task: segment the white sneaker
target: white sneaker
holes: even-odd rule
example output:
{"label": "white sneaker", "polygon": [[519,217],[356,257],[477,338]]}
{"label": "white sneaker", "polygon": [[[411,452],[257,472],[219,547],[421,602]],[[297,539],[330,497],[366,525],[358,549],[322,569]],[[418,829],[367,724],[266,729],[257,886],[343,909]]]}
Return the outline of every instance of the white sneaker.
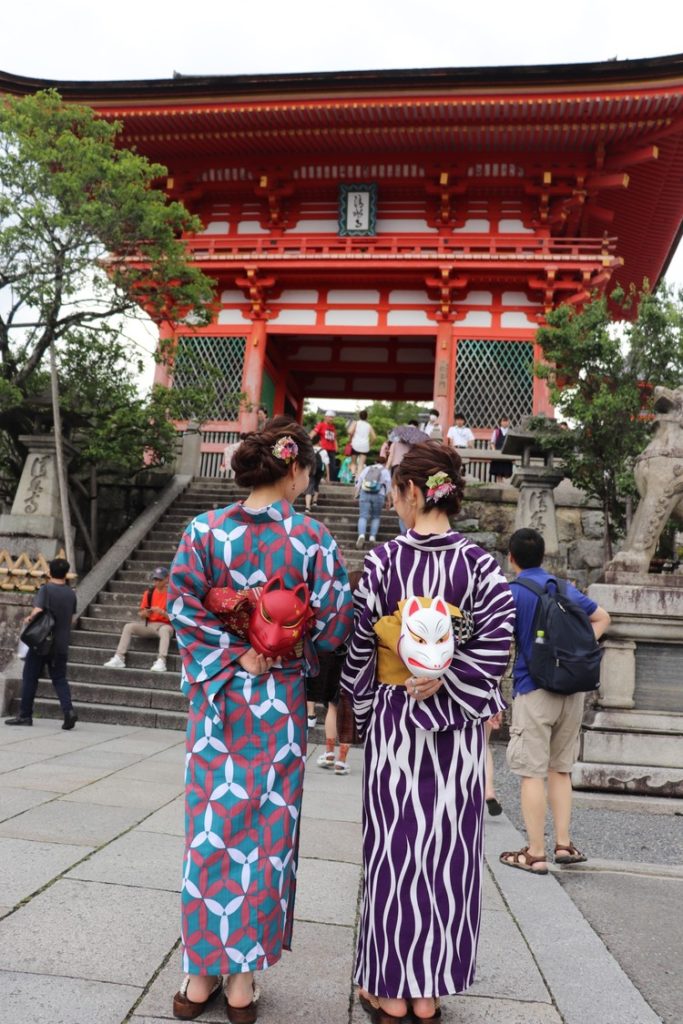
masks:
{"label": "white sneaker", "polygon": [[358,536],[355,547],[359,550],[363,548],[365,544],[365,536],[362,534]]}
{"label": "white sneaker", "polygon": [[308,728],[312,728],[316,727],[318,723],[317,718],[318,717],[313,716],[311,716],[307,718],[307,724]]}
{"label": "white sneaker", "polygon": [[372,545],[376,545],[377,541],[376,537],[370,535],[369,540],[369,544]]}
{"label": "white sneaker", "polygon": [[121,669],[125,668],[125,660],[116,654],[102,665],[103,667],[117,669]]}
{"label": "white sneaker", "polygon": [[150,668],[150,671],[157,672],[164,672],[167,670],[166,665],[166,660],[162,658],[157,658]]}

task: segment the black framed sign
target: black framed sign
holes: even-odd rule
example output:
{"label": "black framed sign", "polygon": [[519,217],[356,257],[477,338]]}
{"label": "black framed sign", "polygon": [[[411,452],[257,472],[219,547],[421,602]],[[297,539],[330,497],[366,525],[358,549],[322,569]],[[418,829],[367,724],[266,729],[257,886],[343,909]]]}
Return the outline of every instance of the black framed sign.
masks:
{"label": "black framed sign", "polygon": [[377,208],[377,184],[342,184],[339,188],[339,236],[374,236],[376,232]]}

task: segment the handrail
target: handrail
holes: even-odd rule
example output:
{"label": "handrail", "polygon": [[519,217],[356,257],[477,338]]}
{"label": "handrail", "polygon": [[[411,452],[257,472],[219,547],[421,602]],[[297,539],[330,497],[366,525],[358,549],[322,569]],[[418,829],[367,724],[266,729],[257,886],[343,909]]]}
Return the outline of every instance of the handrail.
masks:
{"label": "handrail", "polygon": [[183,242],[195,257],[214,258],[244,257],[265,258],[291,258],[337,256],[366,259],[375,255],[381,258],[405,255],[435,257],[485,258],[497,255],[568,259],[580,259],[612,256],[617,240],[613,238],[543,238],[509,234],[493,236],[488,235],[461,237],[433,235],[385,235],[365,237],[343,237],[321,233],[313,235],[290,234],[274,238],[270,236],[194,235],[184,237]]}

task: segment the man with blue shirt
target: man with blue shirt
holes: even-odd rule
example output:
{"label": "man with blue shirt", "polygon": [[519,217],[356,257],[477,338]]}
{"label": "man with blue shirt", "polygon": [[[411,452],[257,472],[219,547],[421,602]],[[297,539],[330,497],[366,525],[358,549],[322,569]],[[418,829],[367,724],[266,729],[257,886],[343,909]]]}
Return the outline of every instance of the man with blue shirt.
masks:
{"label": "man with blue shirt", "polygon": [[[570,829],[572,802],[571,772],[577,754],[584,707],[584,692],[565,696],[542,689],[532,681],[527,665],[534,641],[533,626],[539,597],[530,590],[513,582],[512,590],[516,608],[515,635],[517,654],[513,670],[513,697],[511,735],[506,759],[512,772],[521,777],[521,806],[529,844],[522,850],[501,853],[500,859],[503,864],[537,874],[548,874],[544,835],[547,806],[549,802],[555,831],[555,862],[561,864],[579,863],[587,859],[571,842]],[[526,579],[544,588],[551,574],[542,567],[545,547],[542,535],[534,529],[522,528],[510,537],[508,557],[513,570],[520,580]],[[567,596],[587,613],[596,637],[600,637],[610,624],[608,612],[568,583]]]}

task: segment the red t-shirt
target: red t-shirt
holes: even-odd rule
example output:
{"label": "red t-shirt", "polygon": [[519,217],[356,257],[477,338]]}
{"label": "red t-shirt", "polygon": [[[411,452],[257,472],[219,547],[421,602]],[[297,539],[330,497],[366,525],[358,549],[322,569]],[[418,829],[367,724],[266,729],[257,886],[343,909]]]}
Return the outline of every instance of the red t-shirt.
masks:
{"label": "red t-shirt", "polygon": [[156,588],[151,588],[145,591],[140,602],[140,609],[150,609],[150,614],[147,618],[147,622],[160,622],[168,624],[169,619],[166,609],[168,594],[167,588],[160,590]]}
{"label": "red t-shirt", "polygon": [[320,439],[320,447],[329,452],[337,452],[336,429],[334,423],[329,423],[326,421],[321,421],[315,426],[314,430]]}

